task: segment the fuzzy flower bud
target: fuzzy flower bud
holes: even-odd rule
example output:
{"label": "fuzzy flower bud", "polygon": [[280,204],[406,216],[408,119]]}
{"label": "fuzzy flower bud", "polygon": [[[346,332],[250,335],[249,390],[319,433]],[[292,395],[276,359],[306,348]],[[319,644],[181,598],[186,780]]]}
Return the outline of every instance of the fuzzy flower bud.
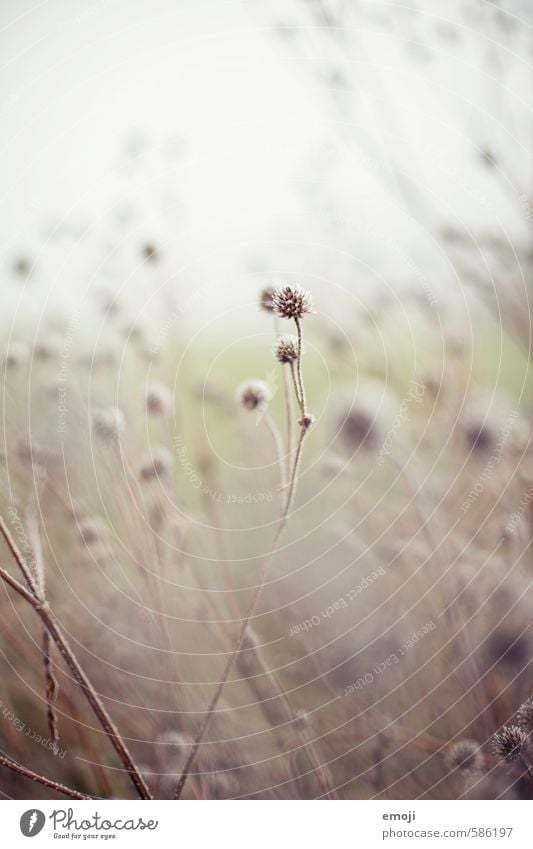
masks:
{"label": "fuzzy flower bud", "polygon": [[268,386],[264,381],[256,380],[250,380],[241,384],[237,391],[237,397],[241,405],[248,410],[261,410],[265,408],[272,397],[271,392]]}

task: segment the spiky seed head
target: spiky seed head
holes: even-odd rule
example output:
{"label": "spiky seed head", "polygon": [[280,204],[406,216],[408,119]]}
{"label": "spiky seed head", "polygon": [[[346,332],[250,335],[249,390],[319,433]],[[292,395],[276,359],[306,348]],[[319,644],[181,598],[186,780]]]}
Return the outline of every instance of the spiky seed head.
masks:
{"label": "spiky seed head", "polygon": [[163,477],[171,471],[173,464],[172,456],[168,450],[164,447],[157,447],[144,459],[139,468],[139,475],[142,480],[147,481],[157,478]]}
{"label": "spiky seed head", "polygon": [[483,768],[483,755],[477,742],[469,739],[463,739],[452,745],[449,749],[446,755],[446,761],[450,770],[457,770],[463,773],[479,771]]}
{"label": "spiky seed head", "polygon": [[266,287],[261,291],[259,300],[260,308],[265,311],[270,313],[274,312],[273,296],[275,289],[272,287]]}
{"label": "spiky seed head", "polygon": [[241,384],[237,391],[237,397],[241,405],[248,410],[261,410],[265,408],[272,397],[271,392],[268,386],[264,381],[256,380],[250,380]]}
{"label": "spiky seed head", "polygon": [[513,726],[505,726],[493,736],[492,745],[493,754],[500,759],[510,763],[514,762],[520,757],[527,742],[528,737],[525,731],[514,724]]}
{"label": "spiky seed head", "polygon": [[279,338],[274,348],[274,355],[279,362],[283,364],[290,364],[295,362],[298,358],[298,343],[296,337],[292,336],[286,336]]}
{"label": "spiky seed head", "polygon": [[275,290],[272,296],[272,301],[274,310],[280,317],[290,319],[301,319],[306,315],[313,311],[312,298],[309,292],[300,287],[288,286],[284,286]]}
{"label": "spiky seed head", "polygon": [[100,409],[95,411],[93,415],[93,429],[95,434],[104,442],[109,443],[118,440],[123,432],[125,427],[125,420],[124,415],[120,409],[115,407]]}
{"label": "spiky seed head", "polygon": [[105,527],[100,519],[88,517],[86,517],[79,521],[79,531],[81,538],[86,545],[93,545],[101,541],[105,534]]}
{"label": "spiky seed head", "polygon": [[171,412],[173,403],[173,395],[169,388],[164,384],[156,382],[148,386],[146,394],[146,406],[147,410],[151,415],[158,416],[166,416]]}
{"label": "spiky seed head", "polygon": [[521,705],[516,715],[516,725],[525,730],[526,731],[533,731],[533,698],[530,698]]}

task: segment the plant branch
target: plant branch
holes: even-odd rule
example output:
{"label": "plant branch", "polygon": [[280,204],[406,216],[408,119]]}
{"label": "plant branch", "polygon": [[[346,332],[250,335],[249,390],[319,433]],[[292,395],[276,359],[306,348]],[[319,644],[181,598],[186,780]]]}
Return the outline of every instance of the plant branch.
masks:
{"label": "plant branch", "polygon": [[34,772],[1,755],[0,756],[0,766],[3,766],[23,776],[48,788],[71,798],[82,800],[87,800],[92,797],[83,794],[71,789],[44,776]]}
{"label": "plant branch", "polygon": [[[152,799],[151,794],[147,785],[124,742],[94,687],[82,668],[55,619],[49,606],[27,590],[7,573],[4,569],[0,569],[0,577],[16,590],[31,604],[55,643],[74,679],[79,685],[81,689],[127,771],[141,799]],[[0,515],[0,529],[17,563],[25,574],[26,565],[16,545],[12,539]]]}

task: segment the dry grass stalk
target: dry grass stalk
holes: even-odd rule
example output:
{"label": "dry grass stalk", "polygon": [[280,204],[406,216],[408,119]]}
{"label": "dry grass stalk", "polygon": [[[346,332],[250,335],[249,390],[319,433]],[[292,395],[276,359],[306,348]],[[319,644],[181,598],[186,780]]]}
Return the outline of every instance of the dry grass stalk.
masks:
{"label": "dry grass stalk", "polygon": [[[286,526],[295,492],[299,465],[304,439],[313,420],[307,411],[301,361],[303,340],[300,320],[313,309],[310,294],[301,289],[287,286],[275,291],[272,296],[272,304],[277,315],[282,318],[293,319],[296,325],[298,336],[296,368],[297,381],[297,400],[301,411],[300,434],[286,496],[272,546],[272,552],[263,563],[259,583],[254,590],[240,628],[234,647],[227,660],[221,677],[209,704],[177,785],[175,799],[181,798],[188,776],[196,758],[202,741],[209,726],[232,667],[242,648],[249,624],[255,614],[279,540]],[[259,381],[253,381],[241,388],[240,395],[242,405],[251,410],[263,410],[271,397],[267,387]]]}
{"label": "dry grass stalk", "polygon": [[4,580],[30,603],[55,643],[74,679],[79,685],[81,689],[127,771],[137,792],[142,799],[153,798],[143,777],[140,773],[127,747],[92,684],[80,664],[57,623],[48,603],[41,600],[31,574],[2,517],[0,515],[0,530],[15,560],[19,566],[28,585],[28,591],[4,570],[0,568],[0,577]]}
{"label": "dry grass stalk", "polygon": [[92,797],[80,793],[50,779],[40,774],[34,772],[1,755],[0,756],[0,766],[3,766],[27,778],[61,794],[68,797],[81,800],[87,800]]}

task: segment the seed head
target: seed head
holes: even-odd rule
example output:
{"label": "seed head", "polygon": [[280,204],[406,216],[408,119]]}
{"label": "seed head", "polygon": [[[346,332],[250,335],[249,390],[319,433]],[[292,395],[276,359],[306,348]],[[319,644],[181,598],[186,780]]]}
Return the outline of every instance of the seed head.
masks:
{"label": "seed head", "polygon": [[292,336],[286,336],[279,338],[274,348],[274,355],[279,362],[283,364],[290,364],[294,362],[298,359],[298,350],[296,337]]}
{"label": "seed head", "polygon": [[261,410],[265,408],[272,397],[271,392],[268,386],[264,381],[256,380],[250,380],[241,384],[237,391],[237,396],[239,401],[244,408],[248,410]]}
{"label": "seed head", "polygon": [[10,343],[9,347],[3,357],[2,364],[6,370],[14,370],[19,368],[27,359],[28,355],[28,351],[26,347],[23,343],[15,342],[16,341]]}
{"label": "seed head", "polygon": [[109,443],[118,440],[124,430],[125,424],[125,420],[122,412],[119,408],[111,407],[94,411],[93,418],[93,429],[96,435],[104,442]]}
{"label": "seed head", "polygon": [[520,757],[527,742],[527,734],[523,729],[515,725],[511,726],[505,726],[493,736],[492,746],[493,754],[500,759],[510,763],[514,762]]}
{"label": "seed head", "polygon": [[446,757],[447,764],[450,770],[457,770],[464,773],[482,770],[483,762],[483,755],[477,742],[469,739],[463,739],[452,745],[448,751]]}
{"label": "seed head", "polygon": [[280,317],[290,319],[302,319],[306,314],[313,312],[312,303],[312,298],[309,292],[299,287],[285,286],[275,290],[272,296],[272,301],[274,310]]}
{"label": "seed head", "polygon": [[522,704],[517,713],[516,718],[516,725],[518,726],[526,731],[533,731],[533,698],[530,698]]}
{"label": "seed head", "polygon": [[173,462],[170,452],[164,447],[157,447],[143,460],[139,469],[139,475],[142,480],[147,481],[156,478],[160,478],[169,473],[172,468]]}
{"label": "seed head", "polygon": [[79,523],[79,532],[83,542],[87,545],[93,545],[101,541],[105,534],[105,527],[101,520],[89,517],[85,517]]}
{"label": "seed head", "polygon": [[147,410],[151,415],[158,416],[165,416],[169,414],[172,408],[173,401],[173,397],[171,392],[166,385],[159,383],[153,383],[148,387],[146,395],[146,406]]}
{"label": "seed head", "polygon": [[61,352],[61,346],[58,339],[52,336],[47,338],[43,338],[34,345],[33,352],[33,356],[35,360],[42,362],[49,362],[60,356]]}
{"label": "seed head", "polygon": [[310,724],[310,719],[309,715],[306,711],[302,709],[298,709],[293,719],[293,726],[299,730],[302,730]]}
{"label": "seed head", "polygon": [[274,312],[273,296],[275,291],[273,287],[266,287],[261,291],[260,296],[259,304],[261,309],[265,311],[270,313]]}
{"label": "seed head", "polygon": [[367,447],[375,444],[377,426],[375,413],[374,415],[368,410],[363,407],[358,407],[354,406],[348,412],[344,414],[339,423],[339,426],[342,438],[346,445],[351,448],[365,443]]}

